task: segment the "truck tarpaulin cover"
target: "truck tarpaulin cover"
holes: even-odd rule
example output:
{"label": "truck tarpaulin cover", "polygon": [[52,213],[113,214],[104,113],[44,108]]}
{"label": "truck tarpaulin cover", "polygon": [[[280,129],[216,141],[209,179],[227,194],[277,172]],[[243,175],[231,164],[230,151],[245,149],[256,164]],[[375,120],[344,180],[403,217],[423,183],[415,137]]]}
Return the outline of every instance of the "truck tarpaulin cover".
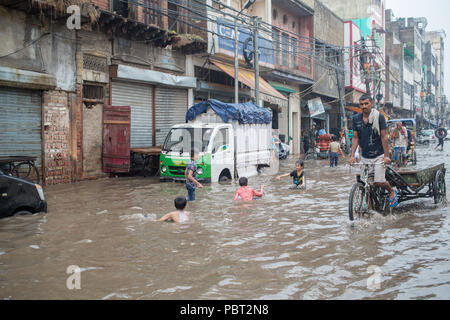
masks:
{"label": "truck tarpaulin cover", "polygon": [[242,124],[266,124],[271,123],[272,119],[271,113],[269,110],[262,108],[251,102],[237,104],[225,103],[214,99],[210,99],[199,103],[189,108],[186,114],[186,121],[192,121],[199,115],[207,112],[208,108],[211,108],[226,124],[230,119],[233,121],[238,121]]}

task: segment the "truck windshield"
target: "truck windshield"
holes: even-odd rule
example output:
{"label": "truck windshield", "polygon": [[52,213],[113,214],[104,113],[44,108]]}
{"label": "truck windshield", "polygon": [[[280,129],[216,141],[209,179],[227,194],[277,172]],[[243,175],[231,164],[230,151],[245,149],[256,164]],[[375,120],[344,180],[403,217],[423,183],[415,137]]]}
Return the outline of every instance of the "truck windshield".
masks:
{"label": "truck windshield", "polygon": [[171,129],[167,136],[164,144],[162,150],[169,152],[177,152],[181,153],[186,152],[190,152],[191,149],[194,148],[200,152],[205,152],[208,146],[213,130],[212,128],[175,128]]}

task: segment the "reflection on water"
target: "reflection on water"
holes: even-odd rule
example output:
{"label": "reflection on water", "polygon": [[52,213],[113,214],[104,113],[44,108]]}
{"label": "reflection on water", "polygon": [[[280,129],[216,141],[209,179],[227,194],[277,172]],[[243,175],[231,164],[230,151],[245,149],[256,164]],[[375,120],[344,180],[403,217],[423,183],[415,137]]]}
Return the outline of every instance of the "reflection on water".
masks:
{"label": "reflection on water", "polygon": [[[265,194],[262,199],[251,203],[233,203],[233,193],[239,187],[236,182],[206,186],[196,192],[197,201],[188,206],[192,219],[186,224],[161,223],[155,220],[173,209],[173,198],[187,193],[183,184],[161,183],[155,178],[119,178],[48,187],[45,191],[49,207],[49,214],[8,218],[0,221],[0,299],[365,299],[450,299],[450,252],[447,247],[450,229],[449,207],[435,208],[431,199],[402,204],[393,216],[383,217],[378,214],[358,222],[352,229],[348,221],[348,195],[354,178],[346,164],[331,170],[326,161],[306,162],[307,191],[289,190],[291,180],[276,181],[274,175],[265,173],[249,180],[249,186],[256,189],[265,184]],[[443,153],[419,148],[418,167],[425,167],[445,161],[449,168],[449,148]],[[69,290],[66,286],[69,266],[80,266],[80,289]],[[295,168],[295,158],[280,162],[280,173],[287,173]]]}

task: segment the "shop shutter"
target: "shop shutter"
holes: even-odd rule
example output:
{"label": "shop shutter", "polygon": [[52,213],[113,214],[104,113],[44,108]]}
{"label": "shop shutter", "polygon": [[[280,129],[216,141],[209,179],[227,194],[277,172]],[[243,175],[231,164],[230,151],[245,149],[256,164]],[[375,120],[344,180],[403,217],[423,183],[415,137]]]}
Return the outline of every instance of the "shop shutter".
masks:
{"label": "shop shutter", "polygon": [[36,165],[41,173],[42,163],[42,148],[41,93],[40,91],[1,87],[0,88],[0,156],[30,156],[37,157]]}
{"label": "shop shutter", "polygon": [[152,145],[152,86],[143,84],[121,81],[112,81],[112,105],[117,106],[131,106],[131,119],[130,148],[151,147]]}
{"label": "shop shutter", "polygon": [[156,137],[156,145],[162,145],[171,127],[176,124],[185,123],[186,112],[188,108],[187,103],[187,89],[179,89],[160,87],[156,87]]}

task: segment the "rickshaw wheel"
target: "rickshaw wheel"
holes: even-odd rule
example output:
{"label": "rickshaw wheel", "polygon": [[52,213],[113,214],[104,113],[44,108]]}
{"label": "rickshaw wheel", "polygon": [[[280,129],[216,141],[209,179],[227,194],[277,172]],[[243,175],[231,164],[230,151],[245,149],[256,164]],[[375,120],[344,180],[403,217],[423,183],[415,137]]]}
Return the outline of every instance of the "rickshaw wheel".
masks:
{"label": "rickshaw wheel", "polygon": [[434,186],[434,202],[435,204],[439,204],[443,203],[446,199],[446,189],[445,176],[444,171],[440,170],[436,173],[435,177]]}

